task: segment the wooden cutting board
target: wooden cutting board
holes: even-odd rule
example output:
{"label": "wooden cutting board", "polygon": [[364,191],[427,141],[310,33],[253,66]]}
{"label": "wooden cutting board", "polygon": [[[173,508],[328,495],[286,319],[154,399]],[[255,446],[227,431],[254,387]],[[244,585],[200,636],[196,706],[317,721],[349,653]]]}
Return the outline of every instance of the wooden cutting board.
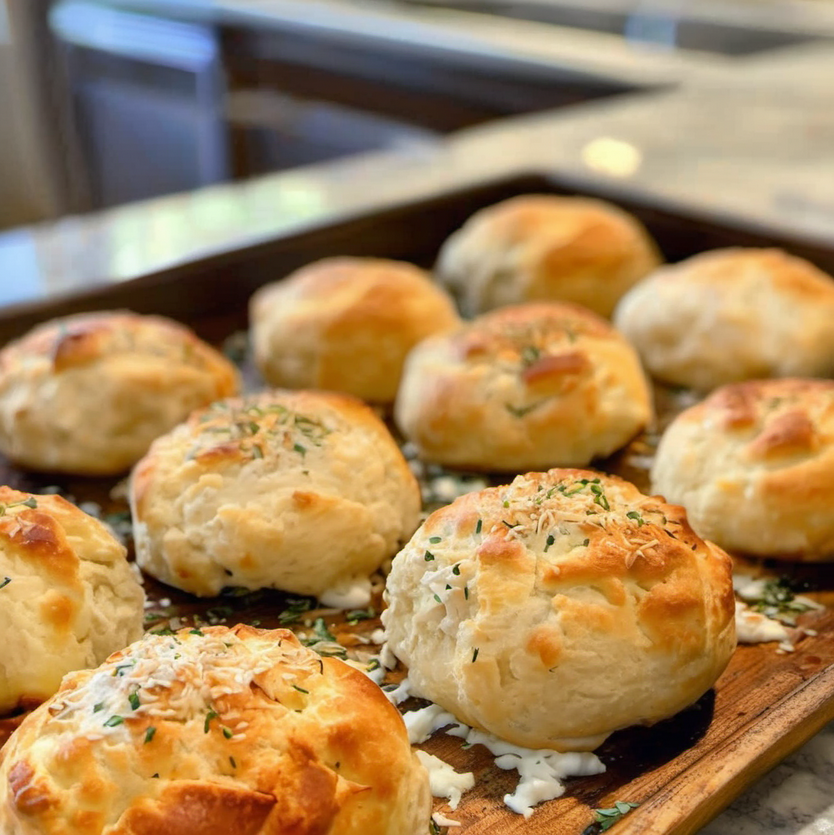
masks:
{"label": "wooden cutting board", "polygon": [[[740,646],[717,686],[691,709],[652,728],[626,730],[611,737],[597,753],[608,768],[603,775],[567,781],[566,795],[537,808],[529,819],[511,814],[500,799],[515,786],[515,772],[499,772],[484,749],[461,750],[461,739],[438,734],[422,747],[453,764],[459,770],[475,770],[477,777],[476,790],[465,795],[456,813],[447,813],[464,824],[458,832],[474,835],[522,833],[528,835],[579,835],[594,823],[594,808],[611,808],[617,800],[641,804],[615,825],[618,835],[685,835],[696,832],[747,787],[834,718],[834,614],[830,610],[799,619],[820,634],[803,638],[793,654],[776,654],[775,644]],[[596,825],[587,832],[600,831]]]}

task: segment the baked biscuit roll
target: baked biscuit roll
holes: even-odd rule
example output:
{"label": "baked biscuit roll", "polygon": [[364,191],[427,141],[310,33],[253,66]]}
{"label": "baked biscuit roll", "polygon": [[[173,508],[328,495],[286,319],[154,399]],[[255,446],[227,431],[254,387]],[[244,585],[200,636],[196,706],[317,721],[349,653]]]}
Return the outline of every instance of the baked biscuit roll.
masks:
{"label": "baked biscuit roll", "polygon": [[651,474],[653,489],[685,507],[694,529],[727,549],[756,556],[809,561],[834,560],[834,380],[778,379],[734,384],[722,387],[705,400],[681,413],[670,425],[660,441]]}
{"label": "baked biscuit roll", "polygon": [[683,509],[642,493],[624,480],[582,470],[558,469],[518,476],[511,484],[466,495],[432,514],[395,559],[387,584],[388,607],[383,616],[388,646],[407,667],[412,692],[442,706],[461,720],[519,746],[564,750],[592,750],[616,730],[637,724],[651,725],[693,704],[711,687],[726,666],[736,645],[731,561],[725,553],[691,531]]}
{"label": "baked biscuit roll", "polygon": [[362,606],[370,600],[370,575],[395,553],[418,525],[420,494],[418,484],[390,433],[370,408],[350,396],[335,393],[271,391],[245,398],[220,401],[190,416],[189,420],[155,442],[147,456],[136,467],[131,478],[131,499],[137,560],[142,569],[166,583],[201,596],[217,595],[224,587],[269,588],[316,596],[329,605]]}
{"label": "baked biscuit roll", "polygon": [[0,635],[5,643],[0,658],[0,714],[47,699],[56,692],[65,673],[99,664],[111,653],[142,635],[145,597],[138,578],[127,561],[125,547],[98,521],[57,495],[35,495],[0,486]]}
{"label": "baked biscuit roll", "polygon": [[453,293],[465,315],[473,316],[501,306],[541,300],[560,300],[580,304],[608,317],[622,295],[657,266],[661,260],[657,246],[642,224],[632,215],[607,202],[586,198],[549,195],[522,195],[480,210],[444,243],[434,270],[438,281]]}
{"label": "baked biscuit roll", "polygon": [[183,325],[165,318],[121,312],[100,312],[57,319],[40,326],[0,351],[0,451],[18,464],[32,469],[84,475],[111,475],[125,471],[146,453],[152,441],[185,419],[192,410],[238,392],[238,376],[233,365]]}
{"label": "baked biscuit roll", "polygon": [[650,388],[634,349],[605,320],[574,304],[550,302],[504,308],[484,315],[452,332],[427,339],[410,353],[395,407],[396,422],[424,459],[451,466],[482,470],[519,471],[556,465],[586,465],[594,458],[608,456],[631,440],[654,416]]}
{"label": "baked biscuit roll", "polygon": [[636,347],[649,373],[660,381],[706,392],[724,384],[759,378],[804,376],[827,377],[834,373],[834,279],[806,261],[776,249],[729,248],[705,252],[675,265],[660,268],[623,297],[613,318],[617,327]]}
{"label": "baked biscuit roll", "polygon": [[284,835],[290,833],[345,835],[424,835],[428,828],[431,801],[426,770],[412,753],[402,719],[375,684],[340,660],[320,657],[285,630],[265,631],[240,626],[184,630],[168,636],[151,635],[108,658],[101,667],[67,676],[57,694],[27,718],[0,753],[0,830],[6,835],[222,835]]}
{"label": "baked biscuit roll", "polygon": [[408,263],[382,259],[344,257],[323,259],[257,291],[249,304],[255,360],[266,380],[273,386],[344,391],[367,401],[383,404],[394,402],[405,358],[412,347],[428,336],[448,330],[460,323],[452,299],[422,270]]}

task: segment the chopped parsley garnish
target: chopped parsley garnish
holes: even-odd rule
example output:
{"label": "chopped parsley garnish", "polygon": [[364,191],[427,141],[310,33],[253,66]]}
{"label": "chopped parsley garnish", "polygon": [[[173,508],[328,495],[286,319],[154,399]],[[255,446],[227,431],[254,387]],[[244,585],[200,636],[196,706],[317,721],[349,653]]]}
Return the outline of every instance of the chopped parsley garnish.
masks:
{"label": "chopped parsley garnish", "polygon": [[472,662],[474,663],[477,659],[479,652],[479,648],[476,647],[473,652]]}
{"label": "chopped parsley garnish", "polygon": [[206,616],[210,623],[216,623],[234,614],[234,608],[227,606],[218,606],[209,608],[206,612]]}
{"label": "chopped parsley garnish", "polygon": [[231,767],[236,769],[237,765],[234,757],[233,756],[229,756],[229,760]]}
{"label": "chopped parsley garnish", "polygon": [[595,809],[595,822],[600,824],[600,831],[605,832],[626,814],[640,805],[639,803],[626,802],[616,801],[614,807],[607,809]]}
{"label": "chopped parsley garnish", "polygon": [[532,345],[530,345],[523,348],[521,352],[521,360],[524,367],[528,367],[536,362],[541,357],[541,353],[540,349]]}
{"label": "chopped parsley garnish", "polygon": [[93,713],[95,713],[100,712],[104,707],[104,703],[102,702],[98,702],[100,703],[95,704],[93,708]]}
{"label": "chopped parsley garnish", "polygon": [[303,643],[308,646],[321,641],[335,642],[336,638],[327,628],[324,618],[320,617],[315,619],[313,629],[315,638],[304,639]]}
{"label": "chopped parsley garnish", "polygon": [[432,544],[436,544],[442,541],[442,538],[438,536],[434,536],[429,538],[429,542]]}
{"label": "chopped parsley garnish", "polygon": [[156,732],[156,727],[151,726],[146,729],[144,740],[144,744],[150,743],[154,737]]}
{"label": "chopped parsley garnish", "polygon": [[460,568],[459,564],[455,564],[452,568],[452,572],[455,576],[459,576],[460,574]]}
{"label": "chopped parsley garnish", "polygon": [[294,450],[302,455],[302,457],[306,456],[307,448],[302,445],[296,442],[293,447]]}
{"label": "chopped parsley garnish", "polygon": [[439,595],[435,593],[433,596],[436,602],[440,604],[444,603],[443,602]]}
{"label": "chopped parsley garnish", "polygon": [[0,502],[0,516],[4,516],[7,510],[16,507],[26,507],[32,509],[38,508],[38,503],[34,496],[27,497],[27,499],[6,504]]}
{"label": "chopped parsley garnish", "polygon": [[139,708],[141,703],[137,692],[133,692],[128,695],[128,700],[133,711]]}
{"label": "chopped parsley garnish", "polygon": [[425,552],[424,559],[427,562],[436,560],[435,559],[435,557],[430,551],[426,550]]}
{"label": "chopped parsley garnish", "polygon": [[751,603],[751,608],[769,617],[791,624],[795,623],[796,616],[810,610],[815,607],[796,598],[789,579],[783,577],[769,580],[763,586],[760,597]]}
{"label": "chopped parsley garnish", "polygon": [[555,543],[555,538],[551,533],[547,538],[545,546],[544,551],[546,553],[551,546]]}
{"label": "chopped parsley garnish", "polygon": [[198,628],[194,628],[190,630],[189,629],[189,634],[197,635],[203,637],[204,633]]}
{"label": "chopped parsley garnish", "polygon": [[204,724],[204,733],[209,733],[210,728],[210,724],[212,720],[218,717],[218,713],[212,709],[207,713]]}
{"label": "chopped parsley garnish", "polygon": [[605,510],[610,510],[610,506],[601,486],[597,483],[590,483],[590,489],[594,496],[594,502],[600,506]]}
{"label": "chopped parsley garnish", "polygon": [[297,691],[306,695],[309,695],[309,691],[297,685],[293,684],[292,687]]}
{"label": "chopped parsley garnish", "polygon": [[642,516],[640,512],[636,511],[631,511],[626,514],[627,518],[637,521],[639,527],[643,526],[646,523]]}
{"label": "chopped parsley garnish", "polygon": [[359,621],[373,619],[376,615],[376,610],[372,607],[367,608],[369,609],[363,610],[361,609],[348,611],[346,614],[346,619],[348,623],[356,625]]}
{"label": "chopped parsley garnish", "polygon": [[4,588],[12,582],[12,578],[6,576],[0,584],[0,589]]}
{"label": "chopped parsley garnish", "polygon": [[507,411],[516,418],[522,418],[540,406],[545,401],[538,401],[527,406],[517,407],[509,403],[504,404]]}
{"label": "chopped parsley garnish", "polygon": [[464,596],[467,601],[469,598],[469,591],[468,586],[465,585],[464,588]]}
{"label": "chopped parsley garnish", "polygon": [[475,532],[476,534],[480,534],[482,530],[482,520],[479,518],[476,525]]}
{"label": "chopped parsley garnish", "polygon": [[263,451],[261,447],[257,445],[252,445],[251,452],[253,459],[263,459],[264,455],[263,456]]}
{"label": "chopped parsley garnish", "polygon": [[104,722],[104,727],[115,727],[124,723],[124,718],[119,715],[113,715]]}
{"label": "chopped parsley garnish", "polygon": [[298,622],[302,614],[313,608],[313,601],[306,598],[289,598],[287,602],[287,609],[279,615],[278,620],[281,625],[285,625]]}
{"label": "chopped parsley garnish", "polygon": [[235,735],[232,729],[226,726],[221,726],[221,728],[223,735],[226,739],[230,739]]}

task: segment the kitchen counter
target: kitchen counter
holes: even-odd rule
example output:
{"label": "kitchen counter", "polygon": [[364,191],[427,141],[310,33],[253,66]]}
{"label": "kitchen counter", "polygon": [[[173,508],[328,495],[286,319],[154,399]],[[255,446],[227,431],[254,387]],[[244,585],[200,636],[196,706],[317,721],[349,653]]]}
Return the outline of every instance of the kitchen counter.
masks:
{"label": "kitchen counter", "polygon": [[740,62],[745,72],[703,71],[680,90],[626,95],[547,113],[510,118],[454,134],[446,140],[400,152],[377,153],[147,201],[0,234],[0,264],[7,279],[0,285],[0,303],[27,302],[92,284],[124,281],[204,256],[370,211],[521,173],[545,172],[569,187],[596,189],[689,213],[721,217],[725,222],[791,236],[834,248],[834,87],[828,82],[834,71],[834,45],[803,46]]}
{"label": "kitchen counter", "polygon": [[[834,248],[834,67],[834,46],[812,45],[735,61],[731,70],[722,62],[678,64],[686,78],[675,91],[634,94],[545,114],[518,117],[460,133],[439,144],[399,153],[376,154],[122,207],[105,212],[0,234],[0,304],[28,307],[42,299],[71,293],[89,285],[126,281],[211,254],[448,190],[523,173],[543,172],[577,188],[588,187],[698,215],[719,216],[730,224],[746,225]],[[702,831],[706,835],[822,835],[834,832],[834,725],[828,727],[744,794]],[[212,14],[251,16],[267,24],[276,9],[286,16],[297,3],[250,0],[212,3]],[[334,20],[316,16],[324,5],[309,2],[310,16],[297,25],[331,25]],[[183,10],[208,15],[207,3],[182,0]],[[634,71],[648,84],[651,73],[642,62]],[[540,54],[517,44],[521,61]],[[154,0],[136,0],[129,5],[152,9]],[[441,39],[438,48],[453,48]],[[595,66],[607,59],[596,55]]]}

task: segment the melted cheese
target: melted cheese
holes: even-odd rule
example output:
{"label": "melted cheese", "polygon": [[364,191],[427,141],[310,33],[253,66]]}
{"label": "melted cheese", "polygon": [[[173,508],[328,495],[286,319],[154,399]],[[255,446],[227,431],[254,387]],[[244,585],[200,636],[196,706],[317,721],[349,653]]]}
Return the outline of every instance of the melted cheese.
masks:
{"label": "melted cheese", "polygon": [[470,772],[460,773],[455,771],[453,767],[439,758],[426,752],[419,750],[415,753],[428,772],[432,797],[443,797],[448,799],[451,810],[457,809],[462,793],[472,788],[475,783],[474,773]]}
{"label": "melted cheese", "polygon": [[371,602],[372,592],[370,577],[354,578],[350,583],[326,591],[320,595],[319,600],[324,606],[342,609],[352,609],[365,607]]}
{"label": "melted cheese", "polygon": [[604,772],[606,768],[595,754],[588,752],[575,752],[563,753],[545,749],[538,750],[523,748],[503,741],[492,735],[469,727],[459,722],[439,705],[432,704],[424,708],[403,714],[412,744],[418,744],[427,740],[433,732],[445,727],[448,734],[463,738],[468,745],[482,744],[496,757],[495,763],[498,768],[518,771],[520,779],[515,792],[504,796],[504,802],[511,810],[528,818],[532,815],[534,806],[541,802],[559,797],[564,791],[563,779],[572,776],[586,776]]}
{"label": "melted cheese", "polygon": [[786,643],[792,647],[790,643],[790,636],[786,628],[780,623],[760,613],[753,611],[745,604],[736,600],[736,628],[737,638],[740,643],[755,643],[777,641]]}

